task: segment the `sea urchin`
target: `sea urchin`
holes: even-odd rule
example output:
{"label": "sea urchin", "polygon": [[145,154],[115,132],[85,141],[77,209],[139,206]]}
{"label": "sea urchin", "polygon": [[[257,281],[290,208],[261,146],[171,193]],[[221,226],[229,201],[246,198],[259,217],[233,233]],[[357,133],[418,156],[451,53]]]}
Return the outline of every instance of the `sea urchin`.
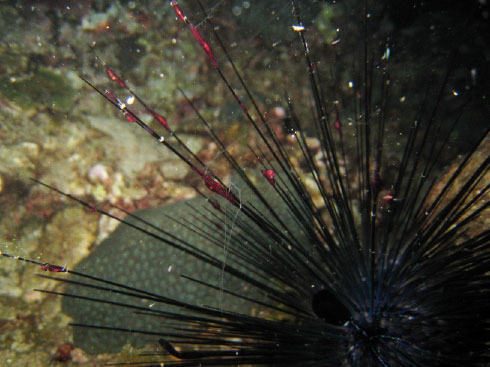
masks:
{"label": "sea urchin", "polygon": [[[428,76],[412,58],[402,63],[399,55],[415,51],[413,44],[403,45],[413,31],[419,38],[421,31],[406,18],[407,25],[393,15],[394,5],[356,2],[359,35],[355,41],[338,38],[327,47],[356,47],[344,58],[335,50],[325,56],[328,62],[318,62],[310,35],[301,18],[301,3],[291,1],[291,25],[306,66],[304,78],[310,86],[311,111],[296,104],[285,86],[287,112],[279,128],[266,119],[215,25],[214,8],[202,7],[199,11],[201,23],[187,17],[187,2],[170,1],[177,18],[202,50],[211,73],[216,71],[256,138],[248,147],[253,163],[246,166],[223,141],[190,98],[185,97],[234,173],[226,180],[213,165],[192,152],[163,116],[144,103],[110,65],[104,65],[113,87],[135,96],[146,113],[162,125],[153,128],[110,89],[98,89],[86,76],[82,79],[124,115],[124,119],[145,130],[156,141],[154,149],[169,149],[189,166],[200,182],[200,198],[167,207],[167,213],[159,218],[154,210],[129,214],[112,239],[112,253],[101,246],[92,256],[93,261],[71,270],[62,266],[39,263],[46,271],[71,274],[52,277],[66,284],[64,307],[75,319],[74,327],[88,337],[94,332],[114,339],[124,334],[157,341],[154,362],[141,362],[145,366],[214,366],[237,365],[318,366],[487,366],[490,362],[490,277],[490,232],[483,223],[488,212],[489,166],[487,131],[482,131],[444,175],[442,167],[450,156],[454,138],[475,116],[488,126],[488,106],[480,91],[475,67],[471,72],[461,60],[461,52],[473,53],[466,41],[476,10],[453,25],[454,11],[441,10],[428,33],[438,38],[438,52]],[[133,284],[122,273],[149,272],[149,276],[163,287]],[[112,214],[67,194],[60,193],[105,216]],[[109,279],[103,261],[110,261],[119,272]],[[450,45],[439,35],[445,31],[456,36]],[[146,262],[128,263],[145,250]],[[404,88],[415,88],[419,82],[420,91],[405,97]],[[91,305],[83,311],[74,311],[79,303]],[[380,25],[392,25],[389,37]],[[433,14],[429,8],[417,20]],[[110,343],[98,342],[102,350]],[[146,320],[135,325],[132,320]],[[420,63],[430,60],[421,56]]]}

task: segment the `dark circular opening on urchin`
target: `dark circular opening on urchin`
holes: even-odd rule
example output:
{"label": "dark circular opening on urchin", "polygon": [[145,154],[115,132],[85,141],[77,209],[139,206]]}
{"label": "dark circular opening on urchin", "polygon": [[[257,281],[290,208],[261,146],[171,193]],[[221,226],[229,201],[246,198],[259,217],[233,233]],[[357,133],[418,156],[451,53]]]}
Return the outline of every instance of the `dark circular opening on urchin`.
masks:
{"label": "dark circular opening on urchin", "polygon": [[320,318],[324,320],[329,323],[337,325],[342,325],[347,322],[350,318],[350,313],[348,309],[328,290],[324,289],[313,296],[312,305],[313,310],[316,315]]}

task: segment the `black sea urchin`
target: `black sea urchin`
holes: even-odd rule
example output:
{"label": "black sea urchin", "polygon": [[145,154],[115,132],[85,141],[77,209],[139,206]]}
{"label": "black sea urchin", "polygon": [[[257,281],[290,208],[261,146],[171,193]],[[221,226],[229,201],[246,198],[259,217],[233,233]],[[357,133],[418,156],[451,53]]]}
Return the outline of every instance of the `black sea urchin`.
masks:
{"label": "black sea urchin", "polygon": [[[164,137],[138,117],[142,115],[117,97],[115,92],[99,89],[83,78],[131,122],[138,125],[187,164],[202,183],[201,198],[169,207],[165,216],[152,211],[132,213],[110,240],[113,248],[100,246],[88,261],[71,271],[62,266],[41,264],[44,270],[71,273],[71,278],[55,277],[66,284],[64,307],[75,319],[75,330],[87,338],[97,334],[99,351],[123,335],[132,335],[143,341],[153,340],[158,352],[140,365],[197,366],[252,365],[303,366],[487,366],[490,361],[489,308],[490,232],[484,224],[488,210],[488,105],[480,84],[485,77],[484,63],[467,37],[479,40],[471,26],[480,15],[478,9],[463,15],[452,9],[425,9],[422,3],[410,2],[424,10],[399,17],[393,4],[352,2],[355,26],[331,40],[329,47],[321,46],[322,34],[310,35],[301,18],[301,4],[291,1],[293,32],[299,39],[296,47],[306,62],[305,78],[311,90],[311,109],[304,108],[289,97],[300,88],[282,87],[288,107],[283,127],[266,120],[244,77],[229,58],[225,39],[211,27],[218,10],[210,6],[195,11],[199,19],[186,18],[188,2],[170,1],[178,19],[204,52],[210,70],[221,78],[255,136],[249,147],[253,163],[245,165],[189,98],[189,104],[206,128],[233,172],[229,180],[224,180],[218,166],[192,153],[162,116],[144,103],[142,109],[163,125]],[[456,154],[454,135],[464,136],[466,153],[446,172],[440,167]],[[125,91],[134,94],[114,70],[104,64],[109,77]],[[151,277],[153,283],[133,284],[132,271]],[[465,135],[468,126],[476,126],[481,132]],[[107,215],[113,215],[81,201],[82,205]],[[342,56],[337,48],[356,49]],[[346,11],[351,4],[347,1],[338,7]],[[308,41],[319,47],[318,55]],[[411,36],[421,41],[413,45]]]}

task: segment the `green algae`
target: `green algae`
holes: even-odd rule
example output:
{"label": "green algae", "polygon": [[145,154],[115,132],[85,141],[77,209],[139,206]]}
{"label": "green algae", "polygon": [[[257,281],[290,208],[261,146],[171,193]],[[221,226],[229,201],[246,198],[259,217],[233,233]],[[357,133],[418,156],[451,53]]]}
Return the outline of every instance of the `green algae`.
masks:
{"label": "green algae", "polygon": [[23,107],[48,107],[54,111],[63,112],[67,112],[74,108],[76,94],[74,89],[66,78],[47,68],[41,68],[32,74],[20,77],[9,76],[0,78],[0,92],[8,99]]}

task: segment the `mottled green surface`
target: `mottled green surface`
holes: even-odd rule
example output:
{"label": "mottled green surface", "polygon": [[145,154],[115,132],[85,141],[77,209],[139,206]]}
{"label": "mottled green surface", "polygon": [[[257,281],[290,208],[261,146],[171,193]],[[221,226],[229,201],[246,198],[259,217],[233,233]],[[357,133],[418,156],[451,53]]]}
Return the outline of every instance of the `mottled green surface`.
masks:
{"label": "mottled green surface", "polygon": [[11,77],[6,77],[0,78],[0,89],[2,94],[8,99],[23,107],[32,106],[48,106],[54,110],[62,112],[68,112],[72,110],[74,106],[74,99],[75,91],[63,75],[61,76],[48,69],[42,68],[30,75],[19,79]]}
{"label": "mottled green surface", "polygon": [[[257,311],[257,305],[195,283],[181,277],[182,274],[237,292],[243,295],[264,300],[265,296],[251,286],[222,271],[221,267],[213,267],[160,241],[135,230],[126,225],[121,225],[73,270],[94,275],[191,304],[204,305],[231,311],[252,314]],[[231,253],[233,246],[248,246],[237,237],[241,232],[238,225],[246,223],[251,226],[246,232],[256,235],[258,239],[267,241],[265,234],[248,220],[242,211],[221,201],[226,214],[222,217],[203,197],[178,202],[158,209],[143,210],[133,214],[152,223],[216,258],[220,263],[233,264]],[[168,331],[165,319],[133,314],[131,309],[70,298],[63,298],[63,310],[79,323],[158,331]],[[128,342],[136,346],[140,346],[159,337],[74,327],[74,344],[90,353],[115,352]],[[182,310],[159,304],[151,305],[155,302],[138,299],[131,299],[93,290],[70,286],[66,292],[139,305],[154,310],[158,309],[183,312]],[[278,200],[269,183],[261,176],[257,178],[261,192],[275,204],[275,209],[286,222],[290,230],[301,233],[293,222],[284,205],[278,204]],[[243,184],[239,184],[241,191],[236,192],[246,204],[252,202],[263,214],[268,211],[245,189]],[[220,242],[215,244],[185,227],[181,224],[185,219],[216,238]],[[209,219],[216,216],[220,217],[221,228],[211,224],[208,229],[203,223],[205,217]],[[249,233],[245,239],[252,240]],[[255,270],[260,271],[257,263]],[[246,273],[253,277],[258,275]],[[134,223],[135,219],[128,219]]]}

